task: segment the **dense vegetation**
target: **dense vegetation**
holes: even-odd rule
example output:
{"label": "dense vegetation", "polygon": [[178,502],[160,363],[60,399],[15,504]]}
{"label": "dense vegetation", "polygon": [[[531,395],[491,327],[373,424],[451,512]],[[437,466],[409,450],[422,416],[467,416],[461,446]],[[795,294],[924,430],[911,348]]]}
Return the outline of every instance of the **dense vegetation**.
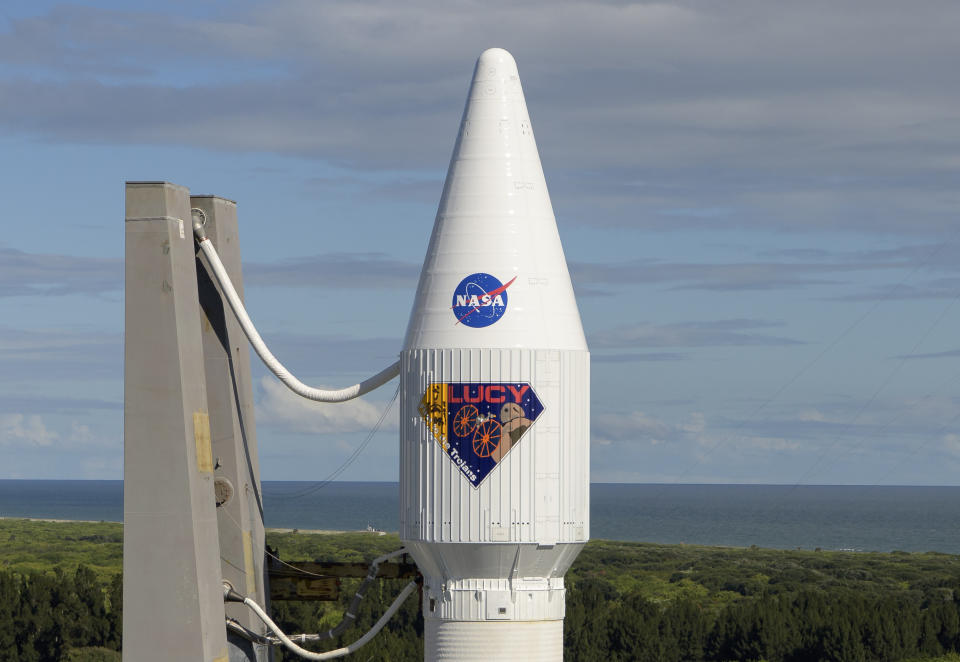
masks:
{"label": "dense vegetation", "polygon": [[[938,660],[960,662],[960,562],[960,557],[942,554],[868,553],[762,550],[594,541],[587,546],[569,573],[565,644],[567,661],[758,660],[796,662],[811,660]],[[120,641],[122,528],[119,524],[55,523],[0,520],[0,660],[91,662],[117,662]],[[286,559],[362,561],[400,545],[396,537],[364,534],[316,535],[297,533],[269,533],[267,542]],[[415,600],[410,599],[382,633],[363,650],[363,660],[421,660],[423,622]],[[337,624],[351,595],[352,581],[345,580],[340,603],[276,603],[273,615],[288,632],[316,631]],[[405,582],[382,582],[362,604],[358,625],[334,646],[352,641],[377,619]]]}

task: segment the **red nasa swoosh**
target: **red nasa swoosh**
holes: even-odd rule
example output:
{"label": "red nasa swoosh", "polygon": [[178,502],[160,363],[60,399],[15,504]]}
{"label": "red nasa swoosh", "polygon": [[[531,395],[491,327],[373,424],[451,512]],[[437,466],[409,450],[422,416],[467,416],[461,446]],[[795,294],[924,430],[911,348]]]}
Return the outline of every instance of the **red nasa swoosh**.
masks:
{"label": "red nasa swoosh", "polygon": [[[517,279],[515,275],[510,281],[498,288],[486,294],[492,298],[495,297],[503,292]],[[457,320],[457,325],[464,319],[473,313],[479,310],[479,307],[475,307]],[[455,306],[451,306],[452,310]]]}

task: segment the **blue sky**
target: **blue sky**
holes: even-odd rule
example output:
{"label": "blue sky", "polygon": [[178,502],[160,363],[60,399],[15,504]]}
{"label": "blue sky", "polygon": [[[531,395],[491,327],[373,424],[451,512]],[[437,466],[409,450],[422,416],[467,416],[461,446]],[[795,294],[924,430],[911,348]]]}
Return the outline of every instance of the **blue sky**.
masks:
{"label": "blue sky", "polygon": [[[122,473],[123,185],[126,180],[167,180],[238,201],[248,310],[276,354],[306,382],[329,385],[349,384],[394,360],[400,345],[475,60],[487,46],[506,47],[516,57],[593,356],[592,476],[595,481],[684,482],[954,484],[960,458],[960,234],[960,92],[954,82],[960,7],[951,2],[660,3],[582,2],[113,2],[55,3],[13,0],[0,7],[0,148],[3,231],[0,244],[0,475],[6,478],[120,478]],[[326,407],[297,402],[257,367],[254,381],[263,478],[322,480],[360,445],[394,391],[388,387],[357,403]],[[397,479],[396,409],[378,435],[340,479]]]}

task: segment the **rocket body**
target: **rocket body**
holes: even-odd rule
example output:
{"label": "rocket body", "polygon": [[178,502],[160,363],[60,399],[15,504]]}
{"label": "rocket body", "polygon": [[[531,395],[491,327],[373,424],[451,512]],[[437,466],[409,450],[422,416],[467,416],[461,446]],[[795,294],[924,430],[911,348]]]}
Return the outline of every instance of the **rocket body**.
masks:
{"label": "rocket body", "polygon": [[561,660],[565,596],[563,575],[589,537],[589,355],[515,62],[503,49],[489,49],[478,59],[401,353],[401,536],[424,575],[425,660]]}

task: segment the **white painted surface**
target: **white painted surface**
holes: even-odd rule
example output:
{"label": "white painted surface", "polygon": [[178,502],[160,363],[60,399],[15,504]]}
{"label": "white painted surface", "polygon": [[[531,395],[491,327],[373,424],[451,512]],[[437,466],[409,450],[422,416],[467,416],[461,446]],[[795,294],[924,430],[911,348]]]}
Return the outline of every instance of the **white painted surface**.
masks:
{"label": "white painted surface", "polygon": [[434,653],[428,659],[443,662],[453,661],[462,662],[552,662],[562,659],[563,629],[561,621],[504,622],[500,623],[486,622],[450,622],[433,620],[425,622],[425,649]]}
{"label": "white painted surface", "polygon": [[[587,541],[589,533],[589,354],[584,351],[465,349],[405,350],[401,356],[402,419],[401,424],[401,536],[406,540],[443,543],[525,542],[543,546]],[[545,408],[536,421],[478,486],[470,482],[442,448],[417,410],[422,396],[431,383],[509,381],[529,383]]]}
{"label": "white painted surface", "polygon": [[[422,272],[401,358],[401,536],[425,576],[423,603],[427,631],[425,651],[426,660],[561,660],[565,589],[563,576],[589,536],[589,355],[515,63],[507,51],[492,48],[479,57]],[[487,474],[473,480],[461,470],[418,410],[430,385],[456,384],[530,384],[544,410]],[[506,286],[505,308],[486,326],[475,326],[455,311],[455,291],[468,275],[488,274]],[[466,313],[489,314],[491,309],[472,306]]]}
{"label": "white painted surface", "polygon": [[[587,350],[586,342],[516,66],[512,56],[502,49],[489,49],[479,57],[434,226],[406,336],[404,348],[507,348],[512,347]],[[454,288],[466,275],[478,272],[490,273],[504,283],[516,277],[509,289],[508,312],[496,323],[481,330],[451,323],[451,301]]]}

